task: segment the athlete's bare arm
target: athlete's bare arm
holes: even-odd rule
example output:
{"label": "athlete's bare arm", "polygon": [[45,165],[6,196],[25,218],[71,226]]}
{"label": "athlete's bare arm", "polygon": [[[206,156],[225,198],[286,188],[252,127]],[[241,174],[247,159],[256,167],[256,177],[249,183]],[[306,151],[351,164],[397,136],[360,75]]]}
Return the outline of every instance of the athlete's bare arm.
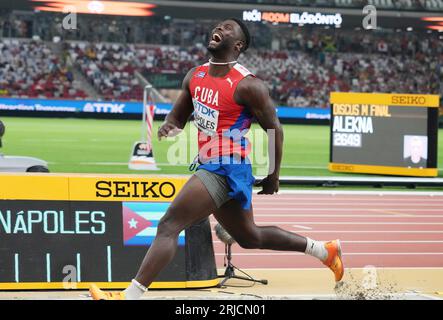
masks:
{"label": "athlete's bare arm", "polygon": [[[268,90],[263,81],[254,77],[247,77],[238,84],[234,97],[237,103],[247,107],[257,120],[260,125],[265,131],[270,130],[274,130],[275,134],[275,141],[268,141],[270,162],[269,175],[259,183],[263,189],[259,194],[272,194],[279,191],[279,178],[282,155],[283,141],[283,130],[276,114],[275,107]],[[275,150],[272,153],[272,143],[274,142]]]}
{"label": "athlete's bare arm", "polygon": [[195,68],[192,68],[187,74],[184,79],[182,83],[182,90],[171,111],[166,117],[164,123],[160,127],[158,131],[158,136],[159,140],[163,137],[167,137],[169,132],[172,130],[181,129],[185,127],[186,123],[193,111],[192,97],[189,88],[189,83]]}

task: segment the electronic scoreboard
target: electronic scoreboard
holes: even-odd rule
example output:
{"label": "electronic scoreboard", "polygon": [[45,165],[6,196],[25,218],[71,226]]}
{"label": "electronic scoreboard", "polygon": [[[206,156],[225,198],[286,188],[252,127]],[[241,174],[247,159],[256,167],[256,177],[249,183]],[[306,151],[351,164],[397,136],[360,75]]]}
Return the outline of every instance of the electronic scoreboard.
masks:
{"label": "electronic scoreboard", "polygon": [[439,95],[391,94],[359,93],[348,93],[332,92],[330,97],[331,105],[330,152],[329,171],[345,172],[430,177],[438,175],[437,164],[437,148],[439,101]]}

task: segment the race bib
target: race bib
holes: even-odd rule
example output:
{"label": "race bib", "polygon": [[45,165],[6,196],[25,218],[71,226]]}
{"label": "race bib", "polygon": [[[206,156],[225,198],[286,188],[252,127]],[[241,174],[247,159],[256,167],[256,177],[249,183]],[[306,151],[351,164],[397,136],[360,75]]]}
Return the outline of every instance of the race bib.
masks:
{"label": "race bib", "polygon": [[217,130],[218,124],[219,111],[209,107],[203,104],[195,99],[193,99],[194,111],[194,125],[205,134],[209,136],[215,135]]}

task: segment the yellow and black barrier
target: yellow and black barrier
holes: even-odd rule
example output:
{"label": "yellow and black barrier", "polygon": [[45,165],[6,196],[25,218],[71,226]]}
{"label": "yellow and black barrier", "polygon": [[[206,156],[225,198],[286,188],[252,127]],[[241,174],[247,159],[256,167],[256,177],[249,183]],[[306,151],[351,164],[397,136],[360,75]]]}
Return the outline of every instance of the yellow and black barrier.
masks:
{"label": "yellow and black barrier", "polygon": [[[135,275],[142,260],[155,236],[158,223],[172,201],[187,180],[181,177],[116,175],[34,174],[0,174],[0,290],[45,289],[86,289],[92,281],[104,288],[124,288]],[[204,220],[179,234],[177,254],[174,259],[159,275],[150,287],[158,289],[212,287],[218,284],[209,220]]]}

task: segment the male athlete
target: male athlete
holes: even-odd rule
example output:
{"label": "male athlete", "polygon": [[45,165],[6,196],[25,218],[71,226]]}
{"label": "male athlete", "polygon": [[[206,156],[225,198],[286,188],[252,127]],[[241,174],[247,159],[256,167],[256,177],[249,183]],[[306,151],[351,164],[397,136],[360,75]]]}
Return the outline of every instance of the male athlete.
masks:
{"label": "male athlete", "polygon": [[272,171],[260,183],[262,190],[258,194],[275,194],[279,188],[279,173],[282,155],[283,131],[265,84],[236,61],[240,54],[248,48],[250,41],[250,36],[246,26],[238,19],[228,19],[218,24],[212,31],[211,38],[207,48],[212,57],[209,62],[190,70],[183,81],[182,92],[158,132],[159,139],[173,135],[185,127],[189,117],[194,113],[194,124],[198,127],[199,161],[200,165],[195,173],[187,182],[176,197],[159,223],[156,237],[147,253],[135,278],[127,289],[118,293],[103,292],[95,285],[91,285],[90,292],[94,299],[139,299],[163,268],[169,264],[176,252],[178,235],[182,231],[212,214],[241,247],[303,252],[319,259],[334,272],[336,282],[343,278],[344,269],[341,258],[340,241],[320,242],[272,226],[260,227],[254,223],[251,202],[254,179],[251,166],[247,156],[251,146],[244,136],[248,130],[254,117],[264,130],[275,130],[275,141],[269,141],[275,144],[275,152],[269,154]]}
{"label": "male athlete", "polygon": [[423,152],[425,147],[425,143],[423,139],[423,137],[418,136],[414,136],[410,139],[409,143],[410,151],[410,156],[403,159],[407,167],[417,167],[426,168],[427,163],[427,159],[423,157]]}

